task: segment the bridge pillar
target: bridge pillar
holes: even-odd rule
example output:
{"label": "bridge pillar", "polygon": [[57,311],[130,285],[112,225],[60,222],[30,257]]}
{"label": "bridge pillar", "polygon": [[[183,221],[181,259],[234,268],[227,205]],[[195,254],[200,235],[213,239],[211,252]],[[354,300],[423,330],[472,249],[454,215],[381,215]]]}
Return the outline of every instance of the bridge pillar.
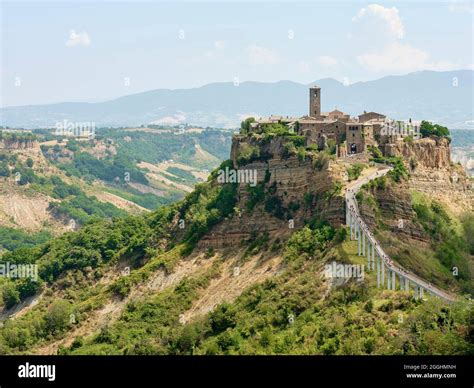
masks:
{"label": "bridge pillar", "polygon": [[370,248],[371,244],[370,246],[370,242],[371,241],[367,240],[367,247],[366,254],[368,265],[368,270],[374,269],[372,268],[371,267],[371,259]]}
{"label": "bridge pillar", "polygon": [[391,290],[391,273],[390,269],[387,269],[387,289],[390,290]]}
{"label": "bridge pillar", "polygon": [[377,257],[375,258],[376,262],[376,272],[377,284],[377,288],[381,287],[380,286],[380,259]]}
{"label": "bridge pillar", "polygon": [[385,283],[385,265],[383,259],[380,257],[381,271],[381,281],[382,289]]}
{"label": "bridge pillar", "polygon": [[375,254],[375,248],[374,244],[371,245],[372,249],[371,247],[372,251],[372,269],[375,269],[375,259],[376,261]]}
{"label": "bridge pillar", "polygon": [[358,245],[360,245],[359,254],[360,256],[362,249],[362,236],[360,226],[358,223],[358,239],[360,244]]}
{"label": "bridge pillar", "polygon": [[350,227],[350,240],[353,240],[354,238],[353,234],[354,232],[354,221],[351,213],[350,219],[350,223],[349,221]]}
{"label": "bridge pillar", "polygon": [[362,239],[362,250],[361,255],[364,256],[365,256],[366,246],[366,239],[365,232],[361,227]]}
{"label": "bridge pillar", "polygon": [[419,295],[420,299],[423,299],[424,293],[424,289],[421,287],[419,287]]}
{"label": "bridge pillar", "polygon": [[395,271],[392,271],[392,290],[395,290],[396,288],[396,282]]}
{"label": "bridge pillar", "polygon": [[414,290],[414,298],[417,299],[418,299],[419,293],[419,289],[418,285],[415,285]]}
{"label": "bridge pillar", "polygon": [[357,232],[358,250],[358,256],[362,255],[361,254],[362,243],[361,238],[361,233],[360,226],[357,222],[356,224]]}
{"label": "bridge pillar", "polygon": [[403,282],[403,278],[401,274],[399,274],[399,284],[400,290],[403,290],[404,289]]}
{"label": "bridge pillar", "polygon": [[353,219],[353,228],[354,236],[354,240],[357,240],[358,238],[357,232],[358,234],[357,225],[357,221],[355,217]]}
{"label": "bridge pillar", "polygon": [[405,278],[405,291],[409,291],[408,292],[410,291],[409,280],[408,278]]}

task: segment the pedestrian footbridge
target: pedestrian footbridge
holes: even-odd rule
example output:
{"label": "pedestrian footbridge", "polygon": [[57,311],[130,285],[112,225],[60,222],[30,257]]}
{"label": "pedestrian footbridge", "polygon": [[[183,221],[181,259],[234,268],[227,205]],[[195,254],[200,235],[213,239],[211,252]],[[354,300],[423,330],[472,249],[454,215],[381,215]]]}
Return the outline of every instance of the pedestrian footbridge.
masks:
{"label": "pedestrian footbridge", "polygon": [[346,192],[346,224],[350,229],[350,236],[351,240],[357,240],[358,248],[358,256],[367,256],[367,269],[370,271],[376,271],[377,287],[382,288],[386,287],[390,290],[394,290],[399,289],[414,294],[415,299],[423,298],[425,292],[451,302],[456,300],[456,298],[439,288],[411,273],[399,265],[394,263],[378,242],[360,215],[356,198],[356,195],[362,186],[372,180],[386,175],[393,167],[383,167],[372,174],[365,177],[361,178],[348,188]]}

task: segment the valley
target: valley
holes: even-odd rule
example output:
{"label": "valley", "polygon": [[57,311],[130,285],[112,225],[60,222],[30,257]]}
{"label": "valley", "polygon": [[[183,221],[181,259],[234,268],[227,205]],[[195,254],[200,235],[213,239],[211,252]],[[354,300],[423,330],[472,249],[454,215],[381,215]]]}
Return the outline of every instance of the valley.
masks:
{"label": "valley", "polygon": [[[93,218],[123,217],[129,214],[139,214],[151,211],[161,206],[175,202],[191,191],[195,184],[206,181],[210,170],[219,164],[223,148],[230,147],[230,131],[214,132],[203,129],[190,128],[189,132],[182,128],[170,128],[150,131],[146,127],[120,130],[99,129],[97,136],[92,139],[57,136],[54,130],[38,130],[33,132],[3,131],[0,144],[0,249],[9,250],[44,242],[49,238],[80,227]],[[145,157],[138,158],[139,150],[145,143],[150,148]]]}

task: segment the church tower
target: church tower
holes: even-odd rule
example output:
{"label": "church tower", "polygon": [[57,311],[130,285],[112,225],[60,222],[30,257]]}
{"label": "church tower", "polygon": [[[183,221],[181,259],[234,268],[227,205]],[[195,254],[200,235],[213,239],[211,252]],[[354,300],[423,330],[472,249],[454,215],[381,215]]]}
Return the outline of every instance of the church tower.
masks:
{"label": "church tower", "polygon": [[315,86],[309,88],[310,95],[309,112],[309,116],[312,117],[319,117],[321,114],[321,88],[315,85]]}

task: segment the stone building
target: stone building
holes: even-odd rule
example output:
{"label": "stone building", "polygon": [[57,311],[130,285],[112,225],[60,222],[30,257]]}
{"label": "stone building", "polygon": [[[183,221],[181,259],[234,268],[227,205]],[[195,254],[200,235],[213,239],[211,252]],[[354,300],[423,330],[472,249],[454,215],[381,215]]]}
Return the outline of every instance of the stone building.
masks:
{"label": "stone building", "polygon": [[286,125],[300,135],[306,138],[307,145],[316,144],[319,150],[329,146],[336,145],[337,156],[342,157],[348,154],[356,154],[366,152],[369,146],[386,144],[401,141],[407,136],[411,136],[415,139],[419,139],[419,128],[408,125],[409,130],[405,133],[392,132],[394,120],[387,120],[385,115],[373,111],[369,112],[365,111],[356,117],[352,117],[337,108],[330,112],[321,112],[321,88],[315,85],[309,88],[309,110],[308,115],[298,118],[293,117],[273,116],[259,120],[252,124],[252,128],[258,128],[261,124],[281,123]]}
{"label": "stone building", "polygon": [[385,115],[374,112],[368,112],[364,111],[364,113],[358,116],[360,122],[366,122],[372,120],[383,120],[387,117]]}

